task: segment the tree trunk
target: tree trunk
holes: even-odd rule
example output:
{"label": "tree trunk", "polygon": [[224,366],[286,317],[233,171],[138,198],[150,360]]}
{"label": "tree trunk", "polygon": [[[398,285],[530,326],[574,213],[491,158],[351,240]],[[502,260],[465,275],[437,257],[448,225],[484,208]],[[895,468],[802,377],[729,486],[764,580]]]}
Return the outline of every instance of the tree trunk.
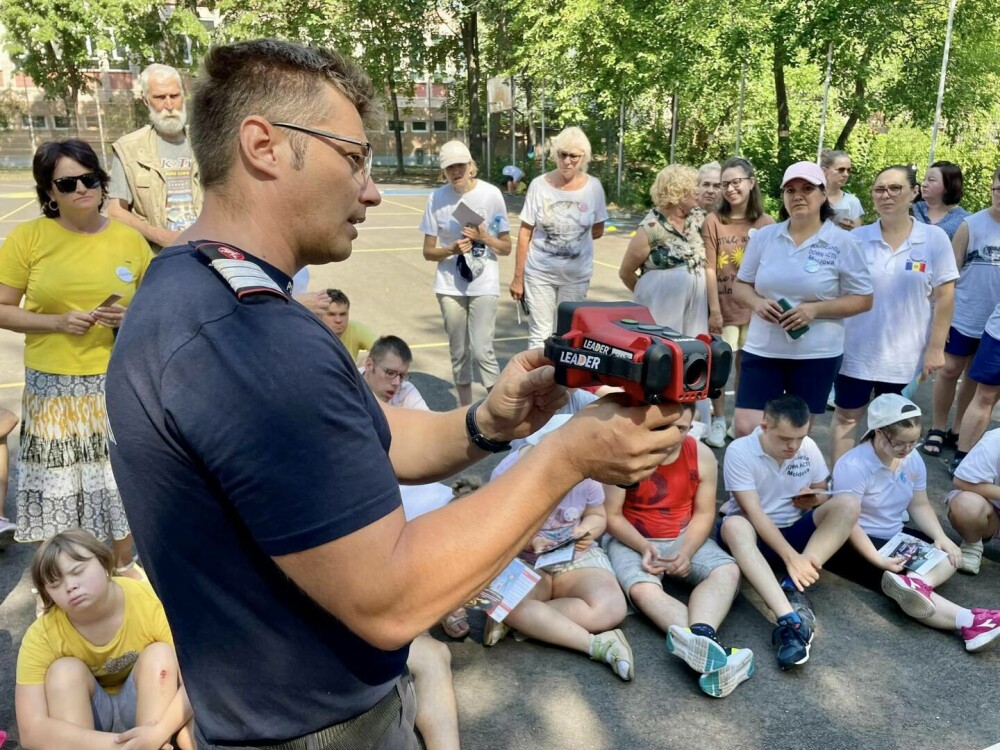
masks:
{"label": "tree trunk", "polygon": [[526,102],[526,132],[527,136],[525,141],[526,145],[526,162],[533,161],[527,155],[532,149],[536,141],[534,124],[533,101],[533,88],[532,81],[525,72],[522,77],[522,89],[524,90]]}
{"label": "tree trunk", "polygon": [[69,130],[73,133],[75,138],[80,139],[80,133],[78,111],[80,88],[73,85],[70,89],[68,98],[63,100],[64,106],[69,122]]}
{"label": "tree trunk", "polygon": [[394,77],[390,76],[388,83],[393,115],[395,148],[396,154],[397,166],[395,174],[400,175],[404,174],[404,168],[403,149],[399,113],[397,88]]}
{"label": "tree trunk", "polygon": [[480,92],[478,29],[478,15],[477,11],[472,11],[462,19],[462,36],[464,55],[466,59],[466,88],[469,111],[469,148],[474,160],[481,161],[483,156],[481,103]]}
{"label": "tree trunk", "polygon": [[784,67],[786,63],[787,55],[784,38],[777,26],[773,42],[773,73],[775,84],[777,119],[777,166],[780,171],[786,168],[791,160],[790,124],[789,115],[788,96],[784,76]]}
{"label": "tree trunk", "polygon": [[[846,144],[854,128],[864,114],[866,90],[866,76],[860,74],[855,77],[854,94],[850,112],[846,122],[836,142],[835,150],[846,150]],[[859,72],[866,71],[868,62],[870,58],[870,52],[866,51],[862,57]]]}

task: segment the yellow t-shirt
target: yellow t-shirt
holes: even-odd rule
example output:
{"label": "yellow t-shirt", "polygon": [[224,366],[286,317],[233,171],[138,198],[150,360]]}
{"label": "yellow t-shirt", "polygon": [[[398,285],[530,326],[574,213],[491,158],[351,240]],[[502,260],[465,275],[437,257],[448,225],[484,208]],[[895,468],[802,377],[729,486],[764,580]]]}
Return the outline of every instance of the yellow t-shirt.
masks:
{"label": "yellow t-shirt", "polygon": [[114,577],[113,581],[123,589],[125,610],[121,628],[107,644],[98,646],[87,641],[71,624],[65,612],[54,606],[30,625],[22,641],[17,660],[16,683],[20,685],[44,685],[46,672],[52,663],[62,657],[75,657],[84,662],[100,685],[111,694],[118,692],[144,649],[153,642],[163,642],[174,645],[162,605],[148,583],[124,577]]}
{"label": "yellow t-shirt", "polygon": [[339,336],[340,340],[351,353],[352,358],[357,358],[359,351],[364,350],[370,350],[377,337],[372,330],[363,324],[353,321],[349,321],[346,329],[343,334]]}
{"label": "yellow t-shirt", "polygon": [[[117,304],[128,306],[153,256],[148,244],[139,232],[111,219],[105,228],[96,234],[82,234],[65,229],[54,219],[41,217],[17,226],[0,247],[0,283],[25,291],[24,309],[28,311],[46,314],[62,314],[71,310],[90,312],[113,294],[122,295]],[[25,366],[47,373],[73,375],[94,375],[106,372],[114,339],[112,329],[95,325],[84,335],[75,335],[58,332],[26,334]]]}

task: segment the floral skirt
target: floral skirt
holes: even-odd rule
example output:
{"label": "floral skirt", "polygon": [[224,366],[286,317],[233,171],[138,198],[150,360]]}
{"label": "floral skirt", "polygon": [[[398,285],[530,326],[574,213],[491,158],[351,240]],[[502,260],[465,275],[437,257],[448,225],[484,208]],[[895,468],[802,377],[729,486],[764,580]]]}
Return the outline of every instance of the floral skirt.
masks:
{"label": "floral skirt", "polygon": [[82,376],[49,374],[26,368],[16,492],[17,522],[16,539],[21,542],[41,541],[69,528],[84,528],[103,541],[126,538],[130,531],[109,459],[106,419],[105,374]]}

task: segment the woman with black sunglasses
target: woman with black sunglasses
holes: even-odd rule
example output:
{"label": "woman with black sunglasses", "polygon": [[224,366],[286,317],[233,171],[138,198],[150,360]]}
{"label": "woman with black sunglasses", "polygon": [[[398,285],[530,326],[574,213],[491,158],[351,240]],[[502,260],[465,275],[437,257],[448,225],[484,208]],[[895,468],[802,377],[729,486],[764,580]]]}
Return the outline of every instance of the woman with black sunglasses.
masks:
{"label": "woman with black sunglasses", "polygon": [[23,542],[41,541],[69,528],[82,527],[100,539],[113,539],[119,575],[133,567],[131,535],[109,461],[104,399],[105,375],[117,327],[152,257],[148,243],[138,232],[100,214],[107,197],[108,177],[91,146],[79,139],[45,143],[34,153],[33,173],[43,216],[17,226],[0,247],[0,327],[25,334],[25,384],[22,407],[22,428],[16,491],[17,523],[16,540]]}

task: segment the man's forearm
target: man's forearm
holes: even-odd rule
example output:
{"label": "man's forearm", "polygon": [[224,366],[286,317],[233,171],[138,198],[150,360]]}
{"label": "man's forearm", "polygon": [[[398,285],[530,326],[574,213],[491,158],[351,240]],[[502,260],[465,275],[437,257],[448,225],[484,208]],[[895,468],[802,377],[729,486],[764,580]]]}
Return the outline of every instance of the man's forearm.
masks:
{"label": "man's forearm", "polygon": [[123,223],[139,232],[150,243],[162,247],[169,246],[179,233],[170,231],[153,225],[135,214],[131,210],[123,209],[113,201],[109,203],[108,212],[109,217]]}

